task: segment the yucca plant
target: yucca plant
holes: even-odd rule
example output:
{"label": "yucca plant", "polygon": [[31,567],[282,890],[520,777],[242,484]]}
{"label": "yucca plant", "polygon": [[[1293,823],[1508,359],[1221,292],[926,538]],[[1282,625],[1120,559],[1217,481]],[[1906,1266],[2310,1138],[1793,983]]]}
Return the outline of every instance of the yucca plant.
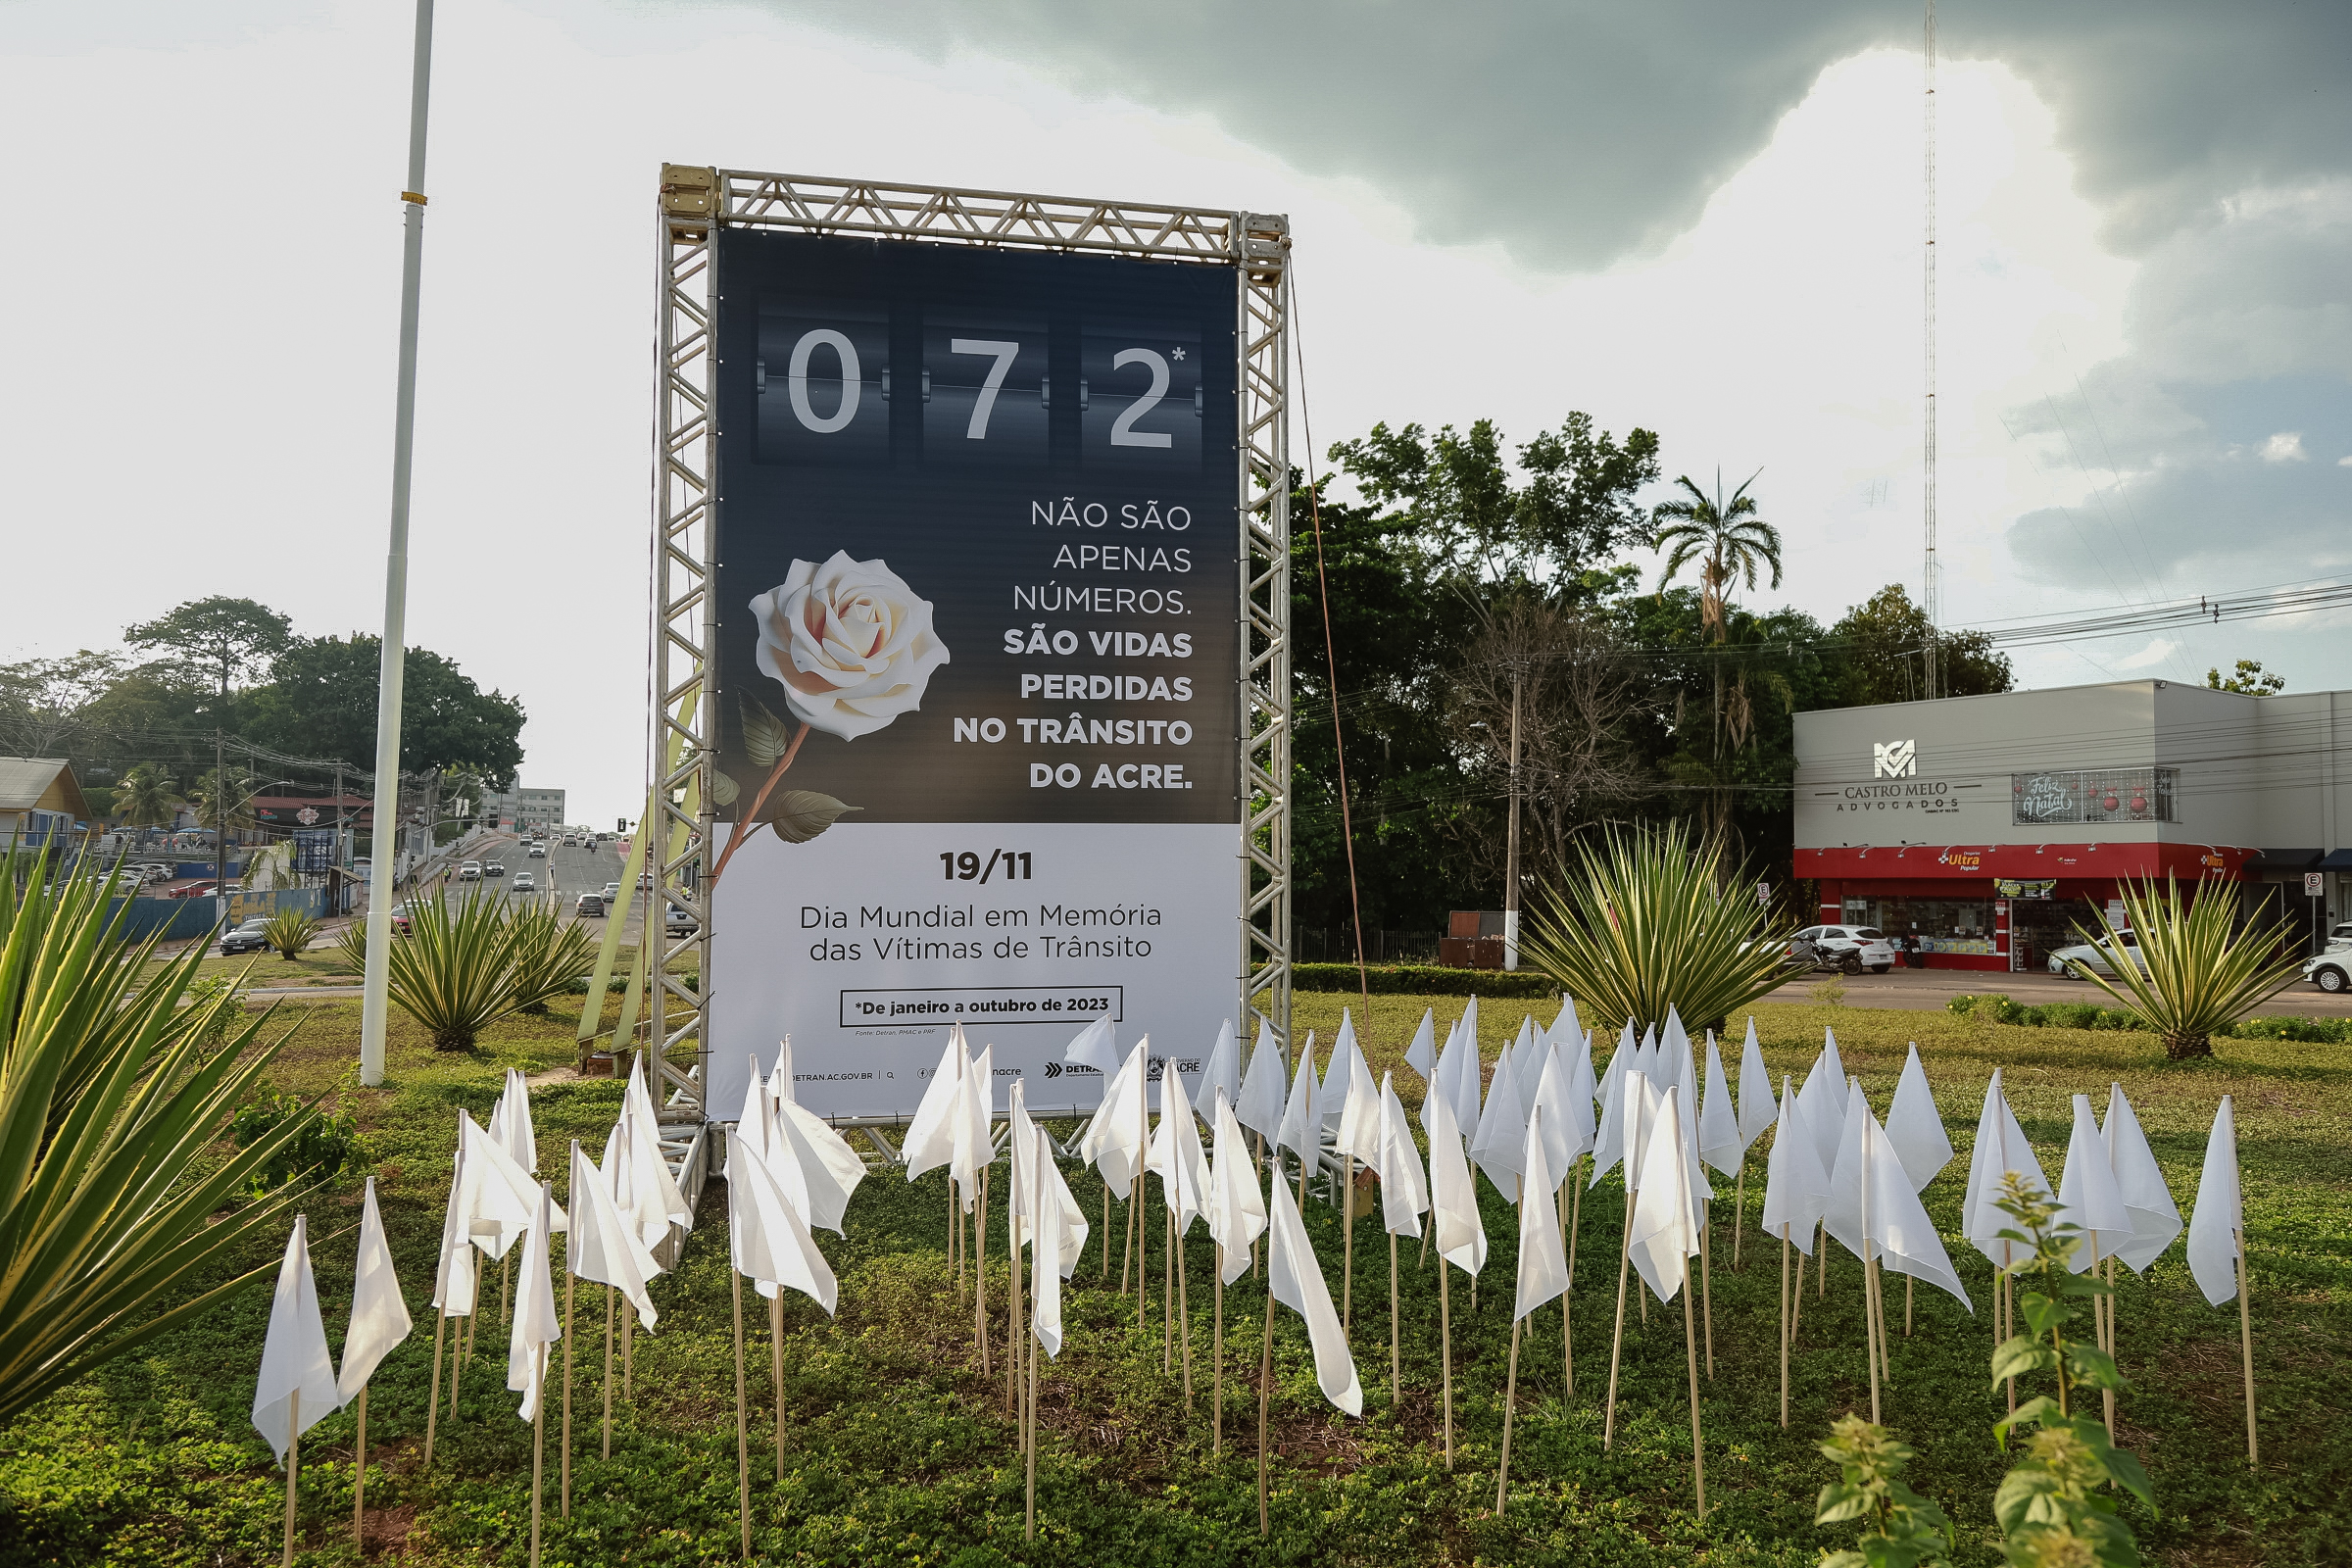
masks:
{"label": "yucca plant", "polygon": [[319,921],[307,911],[290,907],[277,910],[263,927],[264,939],[287,961],[295,960],[309,946],[320,929]]}
{"label": "yucca plant", "polygon": [[555,912],[535,904],[518,907],[510,918],[512,953],[512,990],[514,1008],[524,1012],[544,1012],[549,999],[567,993],[573,984],[594,966],[596,953],[585,928],[576,921],[566,925]]}
{"label": "yucca plant", "polygon": [[1671,1005],[1690,1028],[1720,1027],[1739,1009],[1782,984],[1794,969],[1786,955],[1788,934],[1741,894],[1746,884],[1724,873],[1722,847],[1678,821],[1657,828],[1609,829],[1589,845],[1581,865],[1533,918],[1521,943],[1522,956],[1575,1000],[1584,1015],[1599,1028],[1611,1028],[1631,1017],[1639,1028],[1664,1020]]}
{"label": "yucca plant", "polygon": [[182,1007],[206,949],[199,943],[148,973],[156,943],[124,944],[121,906],[111,920],[98,882],[68,883],[52,894],[12,874],[0,877],[0,1423],[93,1368],[193,1318],[276,1270],[276,1261],[167,1306],[259,1233],[274,1230],[297,1188],[214,1217],[249,1189],[254,1174],[311,1127],[316,1113],[306,1108],[249,1147],[218,1159],[216,1147],[236,1108],[283,1041],[256,1045],[270,1015],[244,1020],[233,988]]}
{"label": "yucca plant", "polygon": [[[2211,1034],[2239,1018],[2289,984],[2300,973],[2301,959],[2286,948],[2278,925],[2234,928],[2230,888],[2216,887],[2184,903],[2176,878],[2160,888],[2152,876],[2141,883],[2119,883],[2119,892],[2145,969],[2119,952],[2110,976],[2079,961],[2072,964],[2078,973],[2140,1014],[2161,1037],[2168,1058],[2211,1057]],[[2100,939],[2078,928],[2078,939],[2086,944]]]}
{"label": "yucca plant", "polygon": [[[475,894],[453,906],[439,896],[408,901],[411,934],[389,946],[387,986],[390,1001],[427,1030],[436,1051],[470,1051],[480,1030],[515,1007],[511,980],[513,943],[510,924],[496,903]],[[347,961],[364,972],[366,964],[365,925],[355,921],[339,938],[339,950]]]}

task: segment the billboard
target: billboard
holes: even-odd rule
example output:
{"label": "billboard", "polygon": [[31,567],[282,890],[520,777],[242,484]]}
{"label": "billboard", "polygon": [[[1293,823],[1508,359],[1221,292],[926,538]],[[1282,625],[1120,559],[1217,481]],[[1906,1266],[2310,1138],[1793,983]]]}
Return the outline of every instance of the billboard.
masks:
{"label": "billboard", "polygon": [[1085,1022],[1109,1013],[1124,1044],[1151,1032],[1154,1058],[1197,1063],[1238,1009],[1242,866],[1238,271],[1232,267],[723,228],[716,244],[717,882],[712,891],[708,1105],[716,1120],[738,1114],[752,1057],[767,1068],[789,1033],[802,1103],[833,1116],[911,1114],[956,1022],[1039,1111],[1092,1108],[1101,1080],[1060,1063],[1062,1046]]}

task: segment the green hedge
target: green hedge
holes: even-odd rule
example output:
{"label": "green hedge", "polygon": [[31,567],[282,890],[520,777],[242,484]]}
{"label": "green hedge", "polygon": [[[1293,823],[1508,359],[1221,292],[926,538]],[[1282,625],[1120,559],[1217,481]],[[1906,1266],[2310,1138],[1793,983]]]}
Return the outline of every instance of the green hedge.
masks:
{"label": "green hedge", "polygon": [[[2089,1003],[2056,1003],[2033,1005],[2019,1004],[2004,994],[1962,995],[1947,1001],[1947,1010],[1962,1016],[1989,1016],[1996,1021],[2017,1026],[2096,1030],[2146,1031],[2149,1026],[2135,1010],[2104,1006]],[[2247,1018],[2217,1032],[2223,1038],[2265,1039],[2312,1043],[2352,1044],[2352,1018]]]}
{"label": "green hedge", "polygon": [[[1545,1000],[1557,997],[1557,988],[1548,978],[1533,971],[1510,972],[1425,965],[1368,966],[1364,976],[1371,994],[1449,996]],[[1348,963],[1301,963],[1293,965],[1293,987],[1299,991],[1352,993],[1360,991],[1357,967]]]}

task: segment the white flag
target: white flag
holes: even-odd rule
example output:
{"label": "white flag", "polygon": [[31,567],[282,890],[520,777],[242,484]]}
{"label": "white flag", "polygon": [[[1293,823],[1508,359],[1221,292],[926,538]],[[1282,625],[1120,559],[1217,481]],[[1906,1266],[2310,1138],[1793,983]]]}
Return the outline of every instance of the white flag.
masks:
{"label": "white flag", "polygon": [[1454,1088],[1462,1061],[1461,1029],[1458,1018],[1449,1028],[1445,1043],[1436,1059],[1435,1067],[1426,1089],[1419,1114],[1420,1124],[1426,1132],[1431,1126],[1432,1101],[1445,1098],[1455,1114],[1454,1121],[1459,1126],[1459,1106]]}
{"label": "white flag", "polygon": [[1525,1175],[1524,1194],[1519,1202],[1519,1250],[1514,1317],[1522,1319],[1566,1292],[1568,1281],[1558,1214],[1553,1200],[1554,1184],[1546,1163],[1541,1107],[1533,1115],[1524,1152]]}
{"label": "white flag", "polygon": [[1999,1240],[1999,1231],[2021,1229],[2018,1221],[1998,1207],[2004,1175],[2016,1170],[2033,1191],[2048,1196],[2053,1191],[2002,1092],[2000,1069],[1995,1069],[1988,1083],[1972,1152],[1969,1189],[1963,1202],[1963,1235],[1997,1268],[2004,1268],[2019,1255],[2018,1244]]}
{"label": "white flag", "polygon": [[1634,1070],[1631,1064],[1620,1077],[1613,1124],[1604,1118],[1603,1136],[1614,1135],[1618,1142],[1614,1148],[1604,1143],[1596,1150],[1592,1185],[1597,1185],[1603,1171],[1621,1163],[1627,1190],[1638,1191],[1646,1174],[1649,1143],[1653,1137],[1660,1097],[1645,1073]]}
{"label": "white flag", "polygon": [[494,1108],[487,1130],[522,1171],[535,1178],[537,1170],[535,1136],[529,1104],[528,1085],[519,1069],[510,1067],[505,1070],[501,1099]]}
{"label": "white flag", "polygon": [[2072,1271],[2080,1274],[2093,1268],[2094,1260],[2112,1254],[2132,1237],[2132,1225],[2087,1095],[2073,1096],[2075,1119],[2066,1161],[2057,1195],[2060,1206],[2057,1223],[2073,1222],[2085,1232],[2069,1264]]}
{"label": "white flag", "polygon": [[800,1215],[796,1212],[764,1160],[739,1138],[729,1138],[727,1152],[731,1266],[754,1282],[762,1296],[773,1298],[780,1289],[793,1289],[817,1301],[829,1315],[835,1311],[838,1282]]}
{"label": "white flag", "polygon": [[778,1064],[768,1083],[769,1101],[775,1116],[774,1135],[768,1149],[772,1163],[788,1157],[798,1165],[809,1204],[803,1216],[812,1229],[830,1229],[842,1235],[847,1204],[866,1173],[862,1159],[841,1135],[811,1111],[798,1104],[790,1086],[794,1082],[791,1041],[788,1036],[782,1043]]}
{"label": "white flag", "polygon": [[1389,1233],[1417,1237],[1421,1235],[1419,1216],[1430,1208],[1427,1181],[1406,1115],[1394,1090],[1391,1076],[1384,1073],[1380,1097],[1380,1157],[1376,1164],[1380,1175],[1384,1227]]}
{"label": "white flag", "polygon": [[1115,1072],[1120,1064],[1115,1042],[1115,1030],[1108,1013],[1088,1025],[1064,1049],[1063,1061],[1091,1067],[1106,1076]]}
{"label": "white flag", "polygon": [[2136,1273],[2141,1273],[2166,1250],[2182,1230],[2180,1214],[2142,1130],[2119,1084],[2111,1082],[2111,1097],[2103,1132],[2118,1188],[2132,1225],[2132,1238],[2117,1247],[2116,1255]]}
{"label": "white flag", "polygon": [[407,1337],[414,1325],[396,1277],[379,1211],[373,1176],[367,1178],[362,1225],[355,1273],[353,1304],[346,1336],[338,1388],[344,1403],[356,1398],[385,1355]]}
{"label": "white flag", "polygon": [[1149,1036],[1139,1041],[1107,1084],[1102,1099],[1079,1145],[1080,1156],[1096,1168],[1112,1193],[1124,1202],[1146,1155],[1146,1087]]}
{"label": "white flag", "polygon": [[[464,1150],[466,1192],[465,1200],[470,1240],[491,1257],[501,1257],[529,1231],[536,1208],[537,1183],[469,1116],[461,1111],[460,1136]],[[556,1229],[564,1229],[562,1211],[557,1210]]]}
{"label": "white flag", "polygon": [[1571,1038],[1554,1039],[1554,1054],[1565,1062],[1568,1072],[1569,1114],[1572,1119],[1567,1133],[1570,1144],[1579,1152],[1590,1152],[1595,1145],[1596,1131],[1595,1107],[1596,1094],[1592,1064],[1591,1038],[1588,1033]]}
{"label": "white flag", "polygon": [[1221,1092],[1229,1102],[1239,1098],[1243,1076],[1237,1037],[1232,1020],[1221,1020],[1217,1041],[1207,1058],[1198,1091],[1191,1099],[1197,1107],[1212,1106],[1217,1094]]}
{"label": "white flag", "polygon": [[1474,1141],[1481,1123],[1483,1054],[1477,1030],[1477,999],[1472,996],[1460,1023],[1458,1038],[1459,1051],[1454,1051],[1451,1075],[1447,1077],[1442,1053],[1440,1077],[1445,1083],[1457,1129],[1466,1142]]}
{"label": "white flag", "polygon": [[2232,1097],[2222,1097],[2209,1137],[2195,1206],[2189,1223],[2186,1257],[2197,1284],[2213,1306],[2236,1298],[2240,1285],[2238,1269],[2243,1220]]}
{"label": "white flag", "polygon": [[1163,1070],[1162,1115],[1150,1145],[1146,1169],[1161,1178],[1163,1197],[1176,1217],[1179,1238],[1188,1233],[1191,1224],[1206,1208],[1208,1170],[1199,1131],[1181,1076],[1171,1065]]}
{"label": "white flag", "polygon": [[975,1209],[982,1172],[994,1162],[993,1130],[993,1046],[985,1047],[962,1075],[951,1128],[954,1150],[951,1165],[957,1187],[958,1200],[966,1213]]}
{"label": "white flag", "polygon": [[574,1223],[567,1246],[567,1268],[574,1277],[608,1285],[629,1299],[650,1334],[659,1316],[647,1283],[661,1271],[635,1228],[621,1212],[612,1197],[611,1182],[590,1160],[576,1140],[571,1145],[569,1187]]}
{"label": "white flag", "polygon": [[1434,1032],[1434,1009],[1425,1009],[1425,1013],[1404,1054],[1404,1061],[1427,1083],[1435,1076],[1437,1059],[1437,1044]]}
{"label": "white flag", "polygon": [[1638,1049],[1633,1042],[1632,1023],[1629,1018],[1597,1086],[1598,1118],[1594,1136],[1592,1185],[1622,1160],[1625,1150],[1623,1119],[1625,1099],[1621,1086],[1625,1076],[1638,1072]]}
{"label": "white flag", "polygon": [[1342,1152],[1352,1156],[1358,1166],[1378,1166],[1381,1148],[1380,1095],[1369,1068],[1350,1031],[1344,1029],[1349,1062],[1348,1086],[1335,1146]]}
{"label": "white flag", "polygon": [[1342,1025],[1335,1039],[1324,1077],[1317,1093],[1317,1113],[1323,1128],[1336,1132],[1343,1118],[1356,1068],[1363,1061],[1349,1011],[1344,1007]]}
{"label": "white flag", "polygon": [[283,1465],[294,1437],[295,1402],[299,1395],[299,1431],[305,1431],[340,1407],[342,1401],[323,1327],[307,1244],[307,1217],[298,1214],[283,1256],[272,1299],[252,1411],[253,1422]]}
{"label": "white flag", "polygon": [[1506,1050],[1497,1060],[1477,1132],[1471,1143],[1470,1156],[1504,1198],[1516,1201],[1524,1164],[1528,1113],[1516,1082],[1511,1054]]}
{"label": "white flag", "polygon": [[[1554,1048],[1573,1045],[1585,1040],[1586,1032],[1581,1022],[1573,998],[1564,993],[1561,997],[1561,1007],[1546,1034],[1547,1039]],[[1589,1064],[1589,1041],[1588,1046],[1588,1068]]]}
{"label": "white flag", "polygon": [[1540,1077],[1535,1086],[1529,1126],[1533,1129],[1540,1127],[1545,1150],[1545,1170],[1556,1186],[1568,1179],[1574,1159],[1589,1147],[1589,1142],[1579,1145],[1576,1111],[1583,1110],[1588,1133],[1592,1113],[1589,1100],[1580,1102],[1572,1083],[1572,1071],[1556,1044],[1544,1050]]}
{"label": "white flag", "polygon": [[1912,1043],[1892,1100],[1885,1126],[1886,1135],[1911,1180],[1915,1192],[1923,1190],[1953,1157],[1953,1150],[1924,1071],[1916,1043]]}
{"label": "white flag", "polygon": [[[1693,1204],[1683,1142],[1679,1086],[1668,1091],[1657,1108],[1642,1164],[1628,1243],[1634,1267],[1660,1301],[1671,1301],[1685,1282],[1688,1257],[1698,1250],[1698,1234],[1692,1223]],[[1639,1085],[1640,1080],[1629,1076],[1629,1083]]]}
{"label": "white flag", "polygon": [[1281,1052],[1274,1039],[1268,1021],[1261,1016],[1249,1068],[1238,1096],[1234,1099],[1234,1112],[1240,1124],[1270,1140],[1279,1132],[1284,1109],[1286,1082]]}
{"label": "white flag", "polygon": [[1273,1184],[1268,1269],[1270,1290],[1275,1299],[1302,1315],[1308,1329],[1320,1390],[1343,1413],[1361,1415],[1362,1394],[1345,1335],[1317,1259],[1307,1240],[1299,1213],[1287,1186],[1278,1181]]}
{"label": "white flag", "polygon": [[1424,1104],[1429,1117],[1431,1208],[1434,1240],[1442,1258],[1474,1275],[1481,1271],[1489,1253],[1473,1179],[1448,1101],[1433,1094],[1434,1104]]}
{"label": "white flag", "polygon": [[649,1250],[665,1243],[671,1227],[692,1227],[693,1214],[670,1169],[661,1139],[658,1114],[647,1082],[645,1056],[641,1053],[635,1059],[624,1098],[622,1123],[625,1130],[616,1150],[622,1160],[606,1172],[618,1206],[638,1225],[641,1241]]}
{"label": "white flag", "polygon": [[1276,1137],[1276,1148],[1293,1150],[1310,1168],[1320,1157],[1320,1123],[1317,1108],[1318,1088],[1313,1060],[1314,1036],[1311,1030],[1304,1045],[1300,1050],[1289,1099]]}
{"label": "white flag", "polygon": [[1767,1236],[1787,1239],[1811,1257],[1815,1231],[1829,1199],[1829,1177],[1821,1169],[1813,1138],[1802,1124],[1799,1099],[1785,1076],[1778,1126],[1768,1156],[1766,1190],[1760,1223]]}
{"label": "white flag", "polygon": [[1698,1119],[1698,1152],[1708,1165],[1728,1176],[1738,1175],[1746,1147],[1740,1136],[1731,1092],[1713,1031],[1706,1032],[1706,1059],[1704,1093]]}
{"label": "white flag", "polygon": [[462,1134],[453,1156],[453,1179],[446,1209],[431,1303],[447,1317],[470,1317],[474,1304],[476,1249],[470,1244],[467,1184],[464,1167],[464,1140]]}
{"label": "white flag", "polygon": [[[1031,1331],[1048,1358],[1056,1358],[1063,1342],[1060,1298],[1061,1281],[1076,1267],[1076,1252],[1065,1246],[1071,1230],[1066,1193],[1051,1155],[1045,1136],[1029,1122],[1017,1080],[1013,1089],[1013,1112],[1019,1123],[1028,1125],[1011,1140],[1011,1152],[1016,1164],[1029,1167],[1015,1185],[1029,1191],[1036,1213],[1027,1233],[1030,1246]],[[1077,1221],[1078,1247],[1083,1248],[1085,1224]]]}
{"label": "white flag", "polygon": [[950,1027],[949,1039],[918,1105],[901,1149],[909,1183],[931,1170],[953,1163],[955,1152],[954,1121],[959,1102],[960,1084],[968,1062],[960,1024]]}
{"label": "white flag", "polygon": [[1804,1119],[1816,1138],[1816,1153],[1825,1169],[1834,1168],[1838,1155],[1838,1146],[1843,1127],[1847,1090],[1847,1082],[1832,1032],[1825,1028],[1825,1046],[1799,1090],[1805,1112]]}
{"label": "white flag", "polygon": [[552,1287],[552,1235],[557,1209],[549,1190],[543,1183],[534,1222],[525,1236],[513,1314],[507,1387],[524,1396],[518,1414],[525,1422],[534,1419],[543,1391],[544,1348],[563,1335]]}
{"label": "white flag", "polygon": [[1229,1285],[1250,1267],[1250,1250],[1268,1223],[1265,1202],[1242,1127],[1229,1105],[1220,1100],[1214,1104],[1214,1137],[1207,1219],[1211,1240],[1220,1248],[1222,1281]]}
{"label": "white flag", "polygon": [[1780,1107],[1773,1096],[1771,1075],[1763,1062],[1752,1016],[1748,1019],[1742,1054],[1739,1087],[1739,1129],[1743,1150],[1753,1144],[1780,1117]]}
{"label": "white flag", "polygon": [[1860,1257],[1878,1257],[1886,1269],[1932,1283],[1950,1293],[1973,1312],[1973,1307],[1889,1139],[1875,1118],[1857,1082],[1849,1087],[1848,1111],[1841,1140],[1839,1161],[1831,1178],[1832,1199],[1825,1215],[1829,1232]]}

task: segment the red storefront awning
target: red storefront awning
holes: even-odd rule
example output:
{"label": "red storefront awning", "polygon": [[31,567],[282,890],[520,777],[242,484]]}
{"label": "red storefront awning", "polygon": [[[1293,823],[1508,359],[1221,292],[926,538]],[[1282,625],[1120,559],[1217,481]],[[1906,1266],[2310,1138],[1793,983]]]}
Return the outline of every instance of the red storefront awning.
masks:
{"label": "red storefront awning", "polygon": [[1795,877],[1843,880],[2016,878],[2020,879],[2155,877],[2175,876],[2182,880],[2243,878],[2245,862],[2257,853],[2252,847],[2143,843],[1855,847],[1797,849],[1792,856]]}

